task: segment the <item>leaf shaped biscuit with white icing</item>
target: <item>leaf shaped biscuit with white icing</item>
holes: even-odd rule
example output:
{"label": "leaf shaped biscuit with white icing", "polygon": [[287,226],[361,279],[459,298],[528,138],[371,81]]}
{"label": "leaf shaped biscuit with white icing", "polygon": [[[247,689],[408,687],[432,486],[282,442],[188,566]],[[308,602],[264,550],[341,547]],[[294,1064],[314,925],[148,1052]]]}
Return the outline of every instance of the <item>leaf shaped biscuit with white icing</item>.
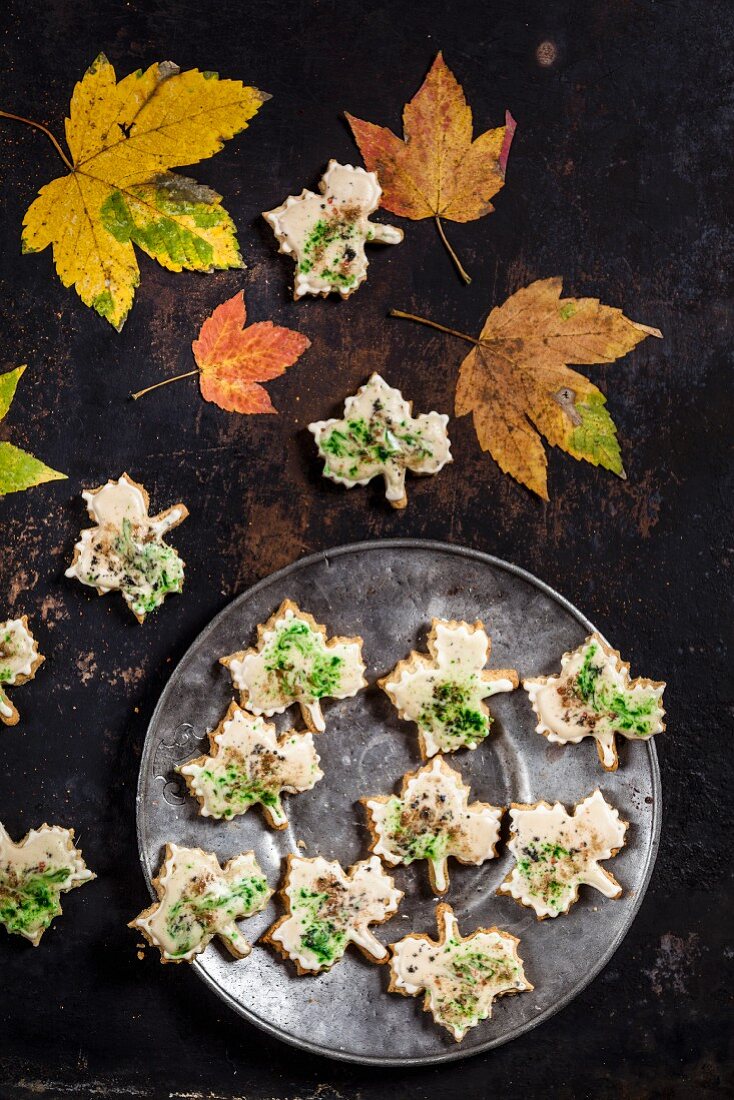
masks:
{"label": "leaf shaped biscuit with white icing", "polygon": [[404,776],[399,796],[366,798],[362,799],[368,813],[368,826],[374,836],[370,848],[392,866],[400,864],[408,865],[417,860],[427,860],[432,890],[438,895],[444,895],[449,889],[448,859],[451,855],[464,864],[478,865],[495,857],[503,809],[481,802],[468,803],[470,788],[463,783],[460,773],[451,768],[440,755],[422,769]]}
{"label": "leaf shaped biscuit with white icing", "polygon": [[73,561],[64,575],[76,578],[84,584],[95,588],[100,595],[119,590],[137,620],[142,623],[146,615],[160,606],[168,593],[182,591],[185,565],[175,550],[164,543],[164,535],[186,519],[189,510],[180,502],[156,516],[148,516],[149,496],[145,489],[125,473],[117,480],[109,480],[105,485],[81,493],[95,526],[82,530],[80,540],[75,544]]}
{"label": "leaf shaped biscuit with white icing", "polygon": [[242,710],[236,703],[232,703],[224,719],[209,735],[209,755],[201,756],[174,769],[185,778],[190,793],[199,801],[201,816],[228,819],[246,813],[254,804],[260,804],[267,821],[273,828],[282,829],[288,824],[281,800],[282,791],[293,794],[310,790],[323,777],[312,734],[287,730],[278,739],[275,726]]}
{"label": "leaf shaped biscuit with white icing", "polygon": [[369,925],[386,921],[396,912],[403,896],[376,856],[358,862],[345,872],[339,863],[319,856],[312,858],[289,856],[284,886],[281,892],[287,911],[268,931],[263,938],[295,963],[299,975],[329,970],[344,954],[350,942],[354,943],[371,962],[387,962],[388,950],[371,932]]}
{"label": "leaf shaped biscuit with white icing", "polygon": [[36,946],[54,918],[61,913],[60,895],[80,886],[96,877],[86,866],[81,853],[74,845],[74,830],[46,824],[32,830],[16,845],[0,823],[0,921],[9,933],[19,934]]}
{"label": "leaf shaped biscuit with white icing", "polygon": [[7,687],[22,684],[34,678],[36,672],[45,659],[38,651],[38,645],[28,626],[27,615],[17,619],[11,619],[0,623],[0,721],[7,725],[15,725],[19,720],[19,711],[4,692]]}
{"label": "leaf shaped biscuit with white icing", "polygon": [[407,469],[418,475],[432,475],[440,471],[452,458],[447,430],[448,416],[434,411],[413,418],[412,403],[404,399],[400,390],[389,386],[379,374],[373,373],[367,383],[345,401],[343,418],[316,422],[309,425],[324,463],[324,476],[348,488],[368,484],[374,477],[384,477],[386,498],[394,508],[401,509],[407,505],[405,482]]}
{"label": "leaf shaped biscuit with white icing", "polygon": [[391,972],[389,991],[412,997],[424,993],[423,1009],[431,1012],[436,1023],[449,1030],[458,1043],[469,1030],[492,1015],[493,1002],[498,997],[532,990],[533,986],[527,981],[518,951],[519,939],[495,927],[478,929],[465,938],[460,935],[456,918],[449,904],[440,903],[436,910],[438,941],[434,941],[427,934],[411,934],[392,945]]}
{"label": "leaf shaped biscuit with white icing", "polygon": [[382,192],[376,174],[348,165],[342,165],[331,159],[319,185],[321,195],[304,189],[299,196],[289,196],[282,205],[262,214],[276,235],[281,253],[292,255],[296,265],[294,296],[297,300],[307,294],[326,297],[334,291],[345,298],[352,294],[366,278],[368,263],[365,253],[365,243],[397,244],[403,240],[403,231],[388,225],[371,223],[368,218],[378,208]]}
{"label": "leaf shaped biscuit with white icing", "polygon": [[537,731],[555,743],[577,743],[587,737],[595,738],[600,761],[606,770],[615,771],[619,763],[615,740],[617,734],[632,740],[646,740],[665,729],[662,699],[665,683],[639,678],[630,680],[629,665],[597,634],[592,634],[576,650],[563,654],[560,675],[525,679],[523,683],[538,719]]}
{"label": "leaf shaped biscuit with white icing", "polygon": [[294,703],[298,703],[307,726],[314,732],[323,732],[325,725],[320,702],[326,697],[340,699],[354,696],[366,684],[361,649],[362,637],[327,637],[326,628],[290,600],[285,600],[267,622],[258,626],[258,641],[254,648],[221,657],[220,662],[229,669],[234,687],[240,692],[241,705],[254,714],[270,716],[284,711]]}
{"label": "leaf shaped biscuit with white icing", "polygon": [[622,895],[622,887],[598,862],[614,857],[624,844],[628,823],[621,819],[618,811],[606,801],[600,791],[596,790],[576,806],[570,815],[558,801],[552,805],[542,801],[531,805],[513,803],[510,810],[512,836],[507,847],[517,862],[496,892],[510,895],[521,904],[534,910],[539,920],[565,914],[578,899],[579,889],[582,885],[592,886],[606,897],[616,899]]}
{"label": "leaf shaped biscuit with white icing", "polygon": [[416,722],[418,729],[421,753],[425,760],[440,752],[452,752],[462,748],[475,749],[488,735],[493,720],[483,700],[495,694],[514,690],[519,685],[518,675],[515,669],[491,670],[485,668],[490,656],[491,642],[481,622],[446,621],[434,618],[427,640],[429,655],[414,652],[377,683],[387,694],[403,720]]}
{"label": "leaf shaped biscuit with white icing", "polygon": [[263,910],[273,893],[252,851],[244,852],[230,860],[222,867],[214,853],[168,843],[159,875],[151,881],[159,899],[127,925],[139,930],[150,944],[160,950],[162,962],[190,962],[205,949],[215,936],[219,937],[232,955],[239,960],[251,953],[251,946],[238,927],[237,921]]}

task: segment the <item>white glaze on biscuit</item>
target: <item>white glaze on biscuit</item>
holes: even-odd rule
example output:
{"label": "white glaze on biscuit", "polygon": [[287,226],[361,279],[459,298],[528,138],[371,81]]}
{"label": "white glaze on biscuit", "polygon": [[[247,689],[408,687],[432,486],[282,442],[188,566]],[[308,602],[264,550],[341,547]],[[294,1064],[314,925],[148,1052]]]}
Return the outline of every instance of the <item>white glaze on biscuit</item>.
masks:
{"label": "white glaze on biscuit", "polygon": [[481,622],[472,623],[434,619],[428,638],[429,656],[415,652],[379,682],[398,711],[401,719],[415,722],[418,727],[422,756],[429,758],[439,752],[451,752],[463,748],[474,749],[489,735],[492,718],[483,700],[501,692],[510,692],[518,686],[518,675],[514,669],[492,670],[484,668],[490,657],[491,642]]}
{"label": "white glaze on biscuit", "polygon": [[392,946],[390,991],[413,997],[425,992],[424,1009],[431,1012],[435,1021],[449,1031],[457,1041],[461,1041],[469,1030],[491,1016],[494,1000],[500,996],[532,990],[533,986],[527,981],[518,951],[519,939],[496,928],[477,930],[465,938],[461,937],[455,915],[447,904],[437,906],[438,942],[423,934],[411,934]]}
{"label": "white glaze on biscuit", "polygon": [[123,474],[118,480],[111,480],[96,490],[83,491],[82,495],[95,526],[84,530],[75,546],[74,559],[64,575],[94,588],[101,594],[119,590],[136,617],[142,622],[146,614],[160,605],[168,592],[180,592],[183,585],[184,564],[174,549],[166,545],[162,537],[185,519],[189,512],[181,503],[154,517],[148,515],[148,497],[142,487]]}
{"label": "white glaze on biscuit", "polygon": [[0,719],[8,724],[14,724],[18,717],[18,712],[5,694],[4,689],[32,678],[43,659],[39,653],[37,643],[27,624],[27,617],[12,619],[0,623]]}
{"label": "white glaze on biscuit", "polygon": [[347,298],[366,279],[368,263],[365,253],[365,244],[374,242],[397,244],[403,240],[403,231],[392,226],[370,222],[369,217],[379,206],[381,191],[376,174],[331,160],[319,185],[321,195],[304,189],[299,196],[289,196],[282,205],[263,214],[278,239],[280,252],[293,256],[296,263],[294,296],[297,300],[307,294],[326,296],[333,291]]}
{"label": "white glaze on biscuit", "polygon": [[372,961],[383,962],[388,958],[387,948],[379,942],[368,926],[386,920],[396,912],[403,894],[395,888],[393,880],[383,869],[380,860],[375,856],[359,862],[345,872],[339,863],[319,856],[311,859],[290,856],[283,894],[289,911],[268,932],[266,938],[284,954],[295,962],[300,972],[316,973],[328,969],[342,957],[350,943],[355,943]]}
{"label": "white glaze on biscuit", "polygon": [[435,893],[444,894],[449,888],[448,859],[451,855],[464,864],[478,865],[495,857],[503,808],[480,802],[468,803],[470,788],[463,784],[462,777],[439,756],[418,771],[405,776],[399,796],[362,799],[369,813],[369,826],[374,835],[373,850],[391,865],[408,864],[421,859],[428,860],[431,883]]}
{"label": "white glaze on biscuit", "polygon": [[386,498],[394,507],[403,507],[407,501],[405,487],[406,469],[420,475],[434,475],[452,460],[447,427],[449,417],[434,411],[412,417],[412,403],[404,399],[400,390],[389,386],[379,374],[373,373],[367,383],[345,401],[343,418],[316,422],[309,425],[324,463],[324,475],[331,480],[348,488],[365,484],[380,475],[384,478]]}
{"label": "white glaze on biscuit", "polygon": [[186,779],[190,793],[199,800],[201,816],[226,819],[246,813],[251,806],[260,804],[267,819],[274,828],[284,828],[287,822],[281,799],[281,792],[293,794],[310,790],[323,777],[312,734],[286,730],[279,739],[274,726],[259,717],[247,713],[232,702],[226,717],[209,736],[211,755],[201,756],[175,769]]}
{"label": "white glaze on biscuit", "polygon": [[632,740],[646,740],[665,729],[662,699],[665,683],[641,679],[630,680],[629,665],[597,635],[591,635],[582,645],[562,657],[560,675],[525,679],[523,683],[538,720],[536,731],[555,743],[577,743],[589,736],[596,740],[600,760],[606,770],[616,770],[618,762],[615,738],[617,734]]}
{"label": "white glaze on biscuit", "polygon": [[163,864],[158,876],[153,881],[159,900],[130,922],[129,926],[140,930],[151,945],[159,947],[162,962],[191,961],[206,948],[214,936],[219,936],[232,955],[241,959],[250,954],[251,946],[237,926],[237,920],[250,916],[264,908],[272,893],[252,851],[240,854],[221,867],[215,853],[168,843]]}
{"label": "white glaze on biscuit", "polygon": [[74,845],[74,830],[45,824],[37,829],[32,829],[19,843],[15,844],[0,823],[0,921],[9,932],[21,935],[37,946],[43,934],[55,916],[61,913],[59,896],[95,878],[94,873],[87,868],[81,853]]}
{"label": "white glaze on biscuit", "polygon": [[620,897],[623,889],[610,873],[599,865],[599,861],[611,858],[623,846],[627,826],[616,809],[606,802],[600,791],[596,790],[574,808],[572,815],[559,802],[552,805],[542,802],[529,806],[513,804],[510,813],[512,835],[508,847],[517,863],[498,889],[498,893],[508,894],[520,903],[533,909],[539,918],[554,917],[566,913],[578,898],[579,888],[583,885],[591,886],[610,899]]}
{"label": "white glaze on biscuit", "polygon": [[258,628],[258,642],[257,647],[221,658],[221,662],[228,667],[234,686],[241,694],[241,705],[256,715],[270,716],[282,712],[294,702],[300,705],[304,719],[313,731],[323,732],[325,725],[320,703],[325,698],[341,699],[354,696],[365,685],[361,638],[327,638],[325,628],[287,599],[266,624]]}

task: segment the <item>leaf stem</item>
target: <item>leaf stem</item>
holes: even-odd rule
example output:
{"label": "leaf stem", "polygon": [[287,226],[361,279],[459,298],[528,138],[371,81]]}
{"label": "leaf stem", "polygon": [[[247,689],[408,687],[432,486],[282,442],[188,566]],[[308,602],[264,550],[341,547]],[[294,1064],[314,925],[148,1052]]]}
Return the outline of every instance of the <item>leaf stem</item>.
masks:
{"label": "leaf stem", "polygon": [[130,394],[131,399],[136,400],[148,393],[154,390],[173,382],[197,375],[200,372],[196,369],[185,373],[162,380],[139,391]]}
{"label": "leaf stem", "polygon": [[390,309],[389,315],[395,317],[414,321],[462,339],[479,347],[481,341],[457,330],[453,329],[431,320],[409,313],[400,310]]}
{"label": "leaf stem", "polygon": [[456,253],[448,240],[445,234],[441,220],[439,215],[435,215],[435,221],[438,231],[443,243],[452,259],[456,267],[458,272],[465,284],[470,284],[472,280],[464,268]]}
{"label": "leaf stem", "polygon": [[64,152],[58,141],[48,128],[42,124],[27,118],[0,109],[0,117],[6,118],[24,123],[43,132],[49,139],[64,163],[72,173],[74,170],[74,166]]}

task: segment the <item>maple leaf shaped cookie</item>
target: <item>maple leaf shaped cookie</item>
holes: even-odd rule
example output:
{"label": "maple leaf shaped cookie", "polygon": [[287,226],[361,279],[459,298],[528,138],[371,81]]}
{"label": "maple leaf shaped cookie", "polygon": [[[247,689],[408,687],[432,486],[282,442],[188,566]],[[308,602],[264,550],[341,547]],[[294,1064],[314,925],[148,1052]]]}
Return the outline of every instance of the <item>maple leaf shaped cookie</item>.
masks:
{"label": "maple leaf shaped cookie", "polygon": [[412,934],[391,946],[389,991],[412,997],[425,993],[423,1009],[431,1012],[435,1021],[448,1030],[459,1043],[468,1031],[492,1015],[493,1002],[497,997],[533,990],[533,986],[527,981],[518,951],[519,939],[495,927],[478,929],[464,939],[459,933],[458,924],[452,908],[443,902],[436,907],[438,941],[424,934]]}
{"label": "maple leaf shaped cookie", "polygon": [[251,946],[237,926],[237,921],[263,910],[273,893],[252,851],[243,853],[228,861],[222,868],[215,854],[198,848],[186,848],[168,842],[159,875],[151,881],[159,899],[129,923],[128,927],[140,930],[150,944],[160,950],[162,963],[191,961],[204,950],[215,936],[219,937],[235,958],[242,959],[251,953]]}
{"label": "maple leaf shaped cookie", "polygon": [[367,168],[378,173],[383,192],[381,205],[397,215],[415,220],[434,217],[440,235],[465,282],[471,281],[445,238],[442,219],[465,223],[489,214],[494,208],[490,200],[504,186],[506,166],[517,123],[507,111],[505,115],[505,125],[486,132],[473,140],[473,118],[462,88],[439,52],[420,90],[403,110],[404,140],[399,139],[390,129],[346,115]]}
{"label": "maple leaf shaped cookie", "polygon": [[405,400],[399,390],[389,386],[379,374],[373,373],[368,382],[345,401],[343,418],[311,423],[309,427],[324,463],[324,476],[348,488],[366,484],[378,475],[384,478],[387,501],[395,508],[402,509],[408,504],[405,486],[406,469],[422,475],[434,475],[452,460],[447,428],[448,416],[433,411],[416,417],[412,416],[412,403]]}
{"label": "maple leaf shaped cookie", "polygon": [[371,962],[382,963],[388,959],[388,949],[377,940],[368,926],[388,920],[397,910],[403,896],[376,856],[357,862],[346,873],[339,863],[319,856],[310,858],[289,855],[284,886],[281,893],[287,911],[262,938],[273,945],[283,956],[293,961],[299,974],[316,973],[328,970],[344,955],[349,943],[354,943]]}
{"label": "maple leaf shaped cookie", "polygon": [[80,540],[75,544],[73,561],[64,575],[76,578],[84,584],[95,588],[100,595],[119,590],[137,620],[142,624],[146,615],[160,606],[168,593],[182,591],[185,565],[175,550],[163,542],[163,536],[188,517],[188,510],[181,502],[154,517],[148,515],[149,497],[145,489],[124,474],[117,480],[111,480],[96,489],[84,491],[82,495],[95,526],[82,531]]}
{"label": "maple leaf shaped cookie", "polygon": [[368,826],[372,834],[371,849],[391,865],[408,865],[417,860],[427,860],[432,890],[439,896],[447,893],[449,886],[448,859],[451,855],[464,864],[478,865],[495,857],[503,809],[479,801],[468,804],[470,788],[463,783],[460,773],[451,768],[439,755],[423,768],[404,776],[399,796],[362,798],[368,814]]}
{"label": "maple leaf shaped cookie", "polygon": [[381,191],[376,175],[363,169],[341,164],[331,159],[319,185],[321,195],[304,189],[299,196],[289,196],[281,206],[262,214],[279,241],[279,251],[293,256],[296,266],[294,296],[296,300],[307,294],[326,297],[334,291],[344,298],[349,296],[366,280],[368,263],[365,253],[365,243],[397,244],[403,240],[403,232],[395,227],[369,222],[369,216],[379,207]]}
{"label": "maple leaf shaped cookie", "polygon": [[240,693],[241,706],[253,713],[269,716],[285,711],[293,703],[299,704],[304,721],[313,732],[323,732],[325,725],[320,702],[326,697],[340,699],[354,696],[365,684],[361,637],[327,637],[326,628],[290,600],[285,600],[267,622],[258,626],[258,641],[256,647],[223,657],[221,661],[229,670],[234,686]]}
{"label": "maple leaf shaped cookie", "polygon": [[599,759],[606,770],[615,771],[619,764],[615,738],[617,734],[632,740],[646,740],[665,729],[662,698],[666,683],[641,678],[630,680],[629,663],[622,662],[619,652],[610,648],[598,634],[592,634],[577,649],[562,656],[560,675],[525,679],[523,683],[538,719],[537,731],[555,743],[576,743],[589,736],[596,740]]}
{"label": "maple leaf shaped cookie", "polygon": [[491,642],[480,620],[473,624],[461,621],[448,621],[433,618],[427,641],[429,656],[414,652],[377,683],[387,694],[403,720],[416,722],[423,759],[441,752],[452,752],[462,748],[475,749],[488,735],[493,720],[483,700],[495,694],[514,690],[518,685],[518,675],[515,669],[489,670],[485,668],[490,656]]}
{"label": "maple leaf shaped cookie", "polygon": [[277,738],[275,726],[245,712],[236,703],[232,703],[224,719],[209,735],[210,752],[174,769],[184,777],[190,792],[199,802],[202,816],[225,819],[245,813],[254,805],[259,803],[269,824],[276,829],[286,828],[287,820],[281,800],[281,792],[296,793],[310,790],[323,777],[311,732],[298,733],[290,729]]}
{"label": "maple leaf shaped cookie", "polygon": [[54,918],[61,913],[60,895],[82,885],[96,877],[86,866],[80,851],[74,845],[74,830],[45,824],[31,831],[16,845],[0,823],[0,921],[9,933],[19,934],[36,946]]}
{"label": "maple leaf shaped cookie", "polygon": [[7,725],[15,725],[19,720],[19,711],[4,692],[7,687],[22,684],[34,678],[37,670],[45,659],[38,651],[38,645],[28,626],[27,615],[17,619],[11,619],[0,623],[0,721]]}
{"label": "maple leaf shaped cookie", "polygon": [[623,845],[628,823],[621,820],[618,811],[606,802],[598,789],[575,807],[572,814],[568,814],[563,805],[557,802],[551,805],[543,801],[530,805],[512,803],[510,811],[512,836],[507,847],[517,862],[496,892],[510,895],[521,904],[534,910],[539,920],[565,914],[577,900],[580,886],[590,885],[609,898],[619,898],[623,889],[612,875],[599,865],[599,861],[614,857]]}

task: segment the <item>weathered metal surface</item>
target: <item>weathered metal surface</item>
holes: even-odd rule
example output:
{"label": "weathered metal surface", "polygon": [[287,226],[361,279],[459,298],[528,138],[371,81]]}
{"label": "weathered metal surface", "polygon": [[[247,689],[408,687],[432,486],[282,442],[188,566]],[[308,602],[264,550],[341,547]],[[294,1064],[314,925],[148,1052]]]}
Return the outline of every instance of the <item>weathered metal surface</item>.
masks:
{"label": "weathered metal surface", "polygon": [[[137,813],[141,859],[149,880],[157,872],[166,842],[216,851],[222,861],[252,848],[272,884],[280,881],[286,854],[322,855],[348,866],[366,855],[369,839],[359,797],[393,793],[402,775],[422,765],[413,723],[403,723],[375,681],[415,648],[423,649],[431,618],[483,621],[492,639],[492,666],[517,668],[521,677],[554,672],[564,651],[577,647],[593,628],[582,615],[531,576],[488,556],[440,544],[405,541],[369,543],[328,551],[283,570],[238,598],[204,630],[172,674],[151,721],[141,761]],[[476,750],[447,757],[471,787],[472,798],[507,807],[511,802],[560,801],[571,807],[598,787],[630,824],[627,845],[609,867],[626,890],[620,902],[609,901],[588,888],[567,917],[544,921],[495,890],[514,862],[507,852],[477,868],[451,863],[451,886],[448,897],[465,935],[476,928],[498,926],[521,938],[520,953],[535,991],[498,1002],[492,1019],[470,1032],[459,1046],[423,1012],[421,1001],[386,995],[387,968],[370,965],[352,951],[326,975],[302,978],[262,945],[240,963],[212,944],[194,966],[224,1002],[272,1034],[319,1054],[380,1065],[406,1065],[453,1060],[503,1044],[548,1018],[581,990],[608,960],[626,932],[640,904],[653,867],[660,826],[659,776],[654,743],[624,746],[618,773],[603,773],[593,742],[556,747],[534,732],[536,720],[523,689],[491,699],[495,724],[490,738]],[[257,627],[288,597],[313,614],[333,634],[362,635],[369,687],[352,699],[326,705],[327,731],[316,740],[325,777],[312,791],[287,800],[288,828],[280,833],[267,829],[257,810],[227,823],[201,817],[172,768],[201,751],[201,738],[218,723],[232,697],[230,677],[217,658],[254,643]],[[398,915],[376,932],[386,944],[413,931],[435,933],[435,899],[428,888],[425,862],[395,871],[396,884],[406,892]],[[254,938],[267,928],[281,909],[275,902],[245,925]],[[293,722],[293,709],[278,719],[281,730]]]}

